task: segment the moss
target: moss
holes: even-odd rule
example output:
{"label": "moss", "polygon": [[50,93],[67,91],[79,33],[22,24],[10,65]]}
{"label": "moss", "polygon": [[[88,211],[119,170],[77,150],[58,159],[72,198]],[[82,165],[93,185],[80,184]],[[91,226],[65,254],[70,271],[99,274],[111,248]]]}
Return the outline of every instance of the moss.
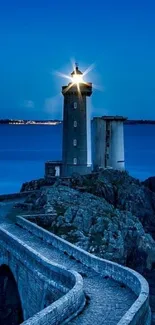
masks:
{"label": "moss", "polygon": [[67,207],[65,207],[61,205],[60,205],[57,203],[55,203],[54,206],[54,208],[58,216],[63,215],[64,215],[67,209]]}
{"label": "moss", "polygon": [[91,245],[99,245],[97,246],[103,245],[104,241],[103,234],[101,233],[95,233],[97,234],[92,234],[91,239]]}

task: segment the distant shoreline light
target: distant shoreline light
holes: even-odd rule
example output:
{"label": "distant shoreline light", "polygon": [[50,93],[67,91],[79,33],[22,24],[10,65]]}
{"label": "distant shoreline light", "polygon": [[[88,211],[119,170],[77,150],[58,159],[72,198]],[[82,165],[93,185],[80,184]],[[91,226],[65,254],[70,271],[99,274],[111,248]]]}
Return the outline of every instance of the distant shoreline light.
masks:
{"label": "distant shoreline light", "polygon": [[46,120],[48,121],[44,121],[28,120],[23,120],[3,119],[4,120],[0,120],[0,124],[3,125],[3,124],[12,125],[57,125],[62,123],[62,121],[56,120],[50,121]]}
{"label": "distant shoreline light", "polygon": [[[58,125],[63,123],[63,121],[59,120],[26,120],[22,120],[4,119],[0,119],[0,125],[54,125]],[[143,124],[155,124],[155,120],[149,120],[143,119],[139,120],[129,119],[125,121],[124,120],[124,124],[130,125]]]}

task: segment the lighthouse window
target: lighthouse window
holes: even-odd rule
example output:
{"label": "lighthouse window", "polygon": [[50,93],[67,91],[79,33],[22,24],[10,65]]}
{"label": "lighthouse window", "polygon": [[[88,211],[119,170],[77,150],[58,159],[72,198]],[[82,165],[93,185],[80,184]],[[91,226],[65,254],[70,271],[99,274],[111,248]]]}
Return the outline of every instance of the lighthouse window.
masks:
{"label": "lighthouse window", "polygon": [[73,142],[73,146],[77,146],[77,139],[74,139]]}
{"label": "lighthouse window", "polygon": [[73,164],[76,165],[77,163],[77,158],[74,158],[73,160]]}
{"label": "lighthouse window", "polygon": [[74,127],[77,127],[77,121],[74,121]]}
{"label": "lighthouse window", "polygon": [[77,102],[74,102],[74,109],[77,109]]}

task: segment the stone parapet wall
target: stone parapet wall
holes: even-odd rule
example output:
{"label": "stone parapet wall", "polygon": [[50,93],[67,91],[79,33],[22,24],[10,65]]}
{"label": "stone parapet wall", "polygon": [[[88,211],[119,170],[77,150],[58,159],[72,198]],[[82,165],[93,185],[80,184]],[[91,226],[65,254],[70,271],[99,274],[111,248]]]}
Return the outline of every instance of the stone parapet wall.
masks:
{"label": "stone parapet wall", "polygon": [[81,291],[81,279],[78,279],[78,275],[76,278],[76,284],[73,289],[72,289],[64,296],[35,315],[22,323],[21,325],[53,325],[60,324],[64,321],[68,319],[71,319],[74,315],[76,316],[83,308],[85,304],[85,299],[83,294]]}
{"label": "stone parapet wall", "polygon": [[117,281],[124,284],[128,287],[137,295],[137,299],[128,311],[122,318],[117,325],[149,325],[151,321],[150,320],[149,294],[149,289],[148,284],[144,277],[139,274],[133,270],[110,261],[99,258],[70,243],[59,237],[32,223],[28,220],[30,216],[25,216],[25,218],[21,217],[17,217],[17,223],[22,227],[33,233],[44,241],[52,245],[56,248],[66,253],[82,263],[82,264],[87,266],[104,276],[107,275]]}
{"label": "stone parapet wall", "polygon": [[7,200],[16,199],[23,198],[33,193],[34,193],[38,192],[35,190],[29,191],[15,193],[7,194],[1,194],[0,197],[0,202],[3,201]]}
{"label": "stone parapet wall", "polygon": [[[69,271],[57,264],[49,261],[26,244],[6,230],[5,230],[0,227],[0,242],[2,249],[0,255],[0,263],[6,263],[5,259],[3,255],[11,256],[11,260],[13,260],[13,265],[18,264],[18,272],[16,271],[13,273],[18,284],[20,296],[24,307],[23,309],[31,309],[23,313],[26,320],[21,324],[28,325],[52,325],[60,323],[69,318],[83,308],[85,303],[85,296],[83,290],[83,279],[76,271]],[[49,291],[53,287],[54,287],[62,292],[63,296],[53,303],[45,308],[43,306],[47,303],[43,299],[47,290]],[[37,284],[35,281],[35,273],[42,289],[35,294],[40,297],[34,298],[36,304],[38,303],[34,310],[31,305],[31,301],[26,298],[24,290],[24,283],[30,292],[27,293],[29,297],[33,297],[33,287],[37,289]],[[30,269],[33,273],[33,279],[34,283],[29,283],[23,279],[24,282],[20,284],[21,278],[15,276],[19,273],[19,267],[20,265],[24,273],[28,273]],[[10,256],[8,259],[8,266],[10,266]],[[41,305],[39,302],[41,299]]]}

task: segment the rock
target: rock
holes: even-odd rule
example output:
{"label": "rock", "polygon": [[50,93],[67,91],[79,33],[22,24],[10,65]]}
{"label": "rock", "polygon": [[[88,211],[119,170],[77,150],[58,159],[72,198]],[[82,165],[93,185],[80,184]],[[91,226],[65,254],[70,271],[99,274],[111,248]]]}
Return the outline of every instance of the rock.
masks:
{"label": "rock", "polygon": [[34,205],[31,203],[16,203],[14,206],[14,208],[17,208],[24,211],[28,211],[28,212],[33,210]]}
{"label": "rock", "polygon": [[34,180],[33,180],[29,182],[23,183],[22,187],[21,188],[20,192],[31,191],[39,190],[41,188],[45,186],[49,186],[54,184],[53,183],[56,181],[54,180],[48,180],[44,178],[40,178],[42,179]]}
{"label": "rock", "polygon": [[80,183],[81,187],[85,188],[85,192],[88,192],[105,199],[108,202],[120,210],[130,211],[133,215],[137,216],[142,223],[146,231],[150,231],[150,232],[155,239],[155,193],[152,192],[146,187],[138,180],[130,176],[126,171],[108,170],[105,169],[100,172],[84,176],[80,178],[80,182],[78,184],[78,179],[76,176],[76,185],[73,177],[71,184],[72,187],[72,183],[76,189]]}
{"label": "rock", "polygon": [[155,195],[155,176],[143,182],[133,178],[127,172],[104,169],[91,174],[83,176],[76,174],[72,175],[71,180],[64,180],[60,178],[54,183],[43,179],[30,182],[23,185],[22,190],[27,191],[37,189],[37,191],[29,195],[22,206],[24,213],[31,210],[37,215],[32,221],[55,233],[55,234],[100,257],[114,261],[130,267],[136,270],[145,276],[149,283],[150,287],[150,301],[152,310],[154,313],[154,306],[155,288],[154,284],[155,272]]}
{"label": "rock", "polygon": [[[32,201],[28,197],[28,202],[32,202],[34,210],[39,211],[46,215],[53,213],[54,215],[49,222],[52,231],[56,234],[98,256],[115,261],[119,263],[133,267],[138,270],[150,269],[155,261],[155,248],[154,241],[151,236],[145,232],[145,228],[143,224],[153,222],[154,212],[155,198],[153,194],[136,180],[126,174],[120,173],[114,171],[114,175],[109,175],[109,170],[107,175],[105,172],[98,174],[81,177],[76,180],[76,185],[80,180],[80,186],[84,181],[85,187],[87,179],[87,185],[90,192],[94,192],[98,195],[86,192],[81,193],[80,191],[66,186],[59,185],[41,189],[41,190],[35,201],[33,196]],[[97,183],[97,188],[93,184],[91,189],[90,182]],[[99,183],[102,187],[102,191],[99,187]]]}
{"label": "rock", "polygon": [[147,187],[153,192],[155,192],[155,176],[151,176],[153,177],[150,177],[141,183],[143,184],[143,185]]}
{"label": "rock", "polygon": [[[44,210],[44,213],[46,214],[50,213],[49,214],[57,215],[56,211],[52,205],[48,202],[48,203],[43,206]],[[38,205],[38,200],[37,203]]]}

